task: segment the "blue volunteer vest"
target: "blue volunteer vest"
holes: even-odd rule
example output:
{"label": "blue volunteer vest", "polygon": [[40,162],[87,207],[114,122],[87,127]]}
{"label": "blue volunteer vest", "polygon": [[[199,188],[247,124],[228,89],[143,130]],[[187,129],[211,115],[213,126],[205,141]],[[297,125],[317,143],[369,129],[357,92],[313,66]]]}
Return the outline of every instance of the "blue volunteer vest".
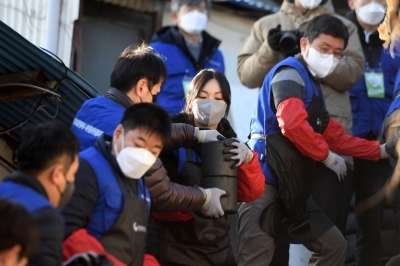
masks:
{"label": "blue volunteer vest", "polygon": [[[311,102],[314,95],[319,96],[318,90],[315,84],[311,79],[306,69],[300,61],[292,57],[289,57],[279,63],[269,72],[265,78],[258,97],[257,106],[252,115],[250,125],[250,134],[257,134],[266,135],[278,133],[280,130],[275,112],[271,108],[271,82],[277,70],[282,67],[293,67],[298,71],[305,84],[305,95],[303,101],[306,109]],[[248,143],[249,147],[259,154],[259,160],[262,170],[267,182],[278,187],[278,180],[274,177],[266,159],[266,145],[265,140],[252,138]]]}
{"label": "blue volunteer vest", "polygon": [[364,137],[372,131],[375,136],[378,136],[382,124],[388,109],[393,99],[393,88],[392,84],[394,84],[396,75],[400,67],[400,58],[392,59],[387,50],[382,49],[382,50],[377,66],[381,64],[381,71],[384,77],[384,81],[385,93],[384,98],[370,98],[368,97],[366,84],[364,76],[357,83],[349,92],[352,107],[353,129],[353,136]]}
{"label": "blue volunteer vest", "polygon": [[31,213],[43,208],[48,207],[54,208],[48,200],[48,199],[36,191],[28,187],[21,184],[16,183],[10,180],[7,180],[0,184],[0,198],[5,198],[21,204],[25,206]]}
{"label": "blue volunteer vest", "polygon": [[71,130],[77,137],[79,141],[81,151],[93,146],[99,136],[103,133],[112,136],[114,131],[119,124],[125,111],[124,107],[103,96],[101,96],[86,101],[76,115],[71,126]]}
{"label": "blue volunteer vest", "polygon": [[[118,218],[124,205],[122,192],[117,180],[111,167],[110,164],[100,151],[94,147],[90,147],[79,154],[79,157],[87,161],[91,166],[96,175],[98,186],[98,198],[91,218],[86,228],[89,233],[98,239],[100,239],[104,234],[110,230]],[[150,196],[148,191],[144,184],[143,179],[138,179],[138,195],[141,200],[147,200],[149,211],[150,209]]]}
{"label": "blue volunteer vest", "polygon": [[[166,59],[165,63],[167,68],[168,75],[167,79],[162,87],[161,91],[157,96],[157,104],[165,108],[170,115],[180,113],[184,107],[185,101],[185,97],[182,83],[185,77],[192,79],[197,73],[195,68],[189,59],[181,49],[177,45],[168,43],[159,42],[155,42],[150,44],[159,54],[163,55]],[[205,62],[204,69],[211,68],[218,70],[223,73],[225,69],[222,53],[217,49],[210,59]]]}

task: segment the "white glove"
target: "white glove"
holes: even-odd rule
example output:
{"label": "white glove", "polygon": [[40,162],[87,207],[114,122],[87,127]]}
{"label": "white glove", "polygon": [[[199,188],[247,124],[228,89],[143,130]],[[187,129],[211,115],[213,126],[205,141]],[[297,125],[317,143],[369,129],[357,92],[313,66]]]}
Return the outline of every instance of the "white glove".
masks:
{"label": "white glove", "polygon": [[[197,131],[198,142],[201,143],[220,140],[216,137],[220,136],[220,138],[226,139],[216,130],[199,130],[198,126],[197,128],[196,126],[195,131]],[[195,134],[196,136],[196,133]]]}
{"label": "white glove", "polygon": [[380,146],[381,150],[381,154],[380,158],[383,159],[392,157],[387,153],[386,148],[386,143],[381,145]]}
{"label": "white glove", "polygon": [[344,180],[344,177],[345,179],[347,168],[344,159],[338,155],[329,151],[329,152],[328,156],[326,160],[322,161],[322,163],[333,171],[338,175],[339,181]]}
{"label": "white glove", "polygon": [[232,166],[233,167],[237,167],[244,163],[245,164],[249,163],[253,157],[253,154],[246,144],[236,138],[230,138],[232,139],[227,139],[224,143],[224,145],[230,147],[234,147],[233,149],[231,148],[226,148],[224,149],[224,153],[228,153],[237,154],[231,157],[226,157],[225,160],[228,161],[232,160],[233,161],[238,161],[238,163],[237,164]]}
{"label": "white glove", "polygon": [[224,212],[221,205],[220,198],[222,196],[226,194],[226,192],[225,191],[218,188],[212,188],[206,189],[200,188],[203,192],[205,195],[206,200],[201,209],[201,213],[207,217],[211,217],[218,218],[224,215]]}

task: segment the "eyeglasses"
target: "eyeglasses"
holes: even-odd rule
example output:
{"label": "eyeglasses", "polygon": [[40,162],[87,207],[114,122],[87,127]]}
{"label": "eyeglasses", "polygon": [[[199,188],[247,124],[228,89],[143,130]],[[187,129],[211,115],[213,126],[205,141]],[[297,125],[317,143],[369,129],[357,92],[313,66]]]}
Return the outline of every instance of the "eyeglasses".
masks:
{"label": "eyeglasses", "polygon": [[341,53],[336,52],[332,53],[329,53],[329,49],[325,48],[312,47],[315,49],[319,52],[322,58],[326,58],[330,55],[331,55],[335,56],[333,57],[339,60],[343,58],[343,54]]}

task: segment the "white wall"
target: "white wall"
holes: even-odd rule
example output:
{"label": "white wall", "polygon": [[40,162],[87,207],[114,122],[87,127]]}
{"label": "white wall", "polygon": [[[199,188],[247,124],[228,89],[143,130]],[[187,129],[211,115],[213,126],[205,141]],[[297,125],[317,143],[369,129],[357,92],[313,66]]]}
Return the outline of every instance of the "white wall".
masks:
{"label": "white wall", "polygon": [[[232,101],[229,119],[232,124],[234,129],[241,140],[246,141],[249,130],[250,117],[255,107],[258,93],[258,89],[248,89],[241,84],[236,74],[236,63],[237,57],[241,50],[249,34],[254,21],[250,19],[236,16],[218,11],[212,10],[206,30],[214,37],[222,41],[220,49],[223,53],[226,71],[225,74],[230,83],[232,92]],[[169,6],[167,3],[163,18],[163,25],[172,25],[174,24],[170,16]]]}
{"label": "white wall", "polygon": [[[53,5],[54,12],[60,11],[62,13],[55,17],[59,17],[59,21],[53,22],[58,24],[58,36],[46,36],[47,30],[47,25],[46,27],[48,6],[49,1],[55,1],[53,0],[0,0],[0,20],[12,28],[27,39],[36,45],[47,49],[51,47],[46,47],[46,38],[55,38],[57,47],[56,54],[62,59],[66,66],[70,67],[70,62],[74,21],[78,18],[79,10],[79,4],[80,0],[58,0],[60,7],[56,7]],[[50,10],[50,15],[53,10]]]}

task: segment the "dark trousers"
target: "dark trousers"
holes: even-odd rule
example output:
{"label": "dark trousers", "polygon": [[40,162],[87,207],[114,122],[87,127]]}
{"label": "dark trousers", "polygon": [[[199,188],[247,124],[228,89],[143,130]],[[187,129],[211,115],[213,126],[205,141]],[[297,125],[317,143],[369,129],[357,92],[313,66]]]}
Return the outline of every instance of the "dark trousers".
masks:
{"label": "dark trousers", "polygon": [[[356,252],[356,265],[359,266],[369,265],[373,266],[377,265],[381,265],[382,253],[382,248],[380,236],[382,225],[383,212],[386,204],[386,200],[382,200],[381,202],[362,213],[358,214],[356,212],[357,233]],[[376,162],[358,159],[354,159],[354,172],[346,177],[346,206],[349,206],[354,190],[355,196],[356,206],[379,191],[391,175],[393,170],[389,160],[387,159],[380,160]],[[347,217],[348,211],[343,216]]]}
{"label": "dark trousers", "polygon": [[[314,201],[325,213],[332,221],[342,234],[344,233],[343,220],[343,209],[345,204],[345,200],[344,196],[345,186],[344,182],[339,182],[337,174],[321,163],[316,163],[315,170],[316,182],[314,183],[311,195]],[[278,265],[276,266],[288,265],[289,255],[289,244],[277,241],[274,256],[270,266]]]}
{"label": "dark trousers", "polygon": [[343,210],[345,203],[345,185],[344,181],[339,182],[337,174],[331,170],[321,163],[316,163],[315,168],[315,182],[312,189],[311,195],[314,201],[325,213],[342,233],[344,233],[343,220]]}

